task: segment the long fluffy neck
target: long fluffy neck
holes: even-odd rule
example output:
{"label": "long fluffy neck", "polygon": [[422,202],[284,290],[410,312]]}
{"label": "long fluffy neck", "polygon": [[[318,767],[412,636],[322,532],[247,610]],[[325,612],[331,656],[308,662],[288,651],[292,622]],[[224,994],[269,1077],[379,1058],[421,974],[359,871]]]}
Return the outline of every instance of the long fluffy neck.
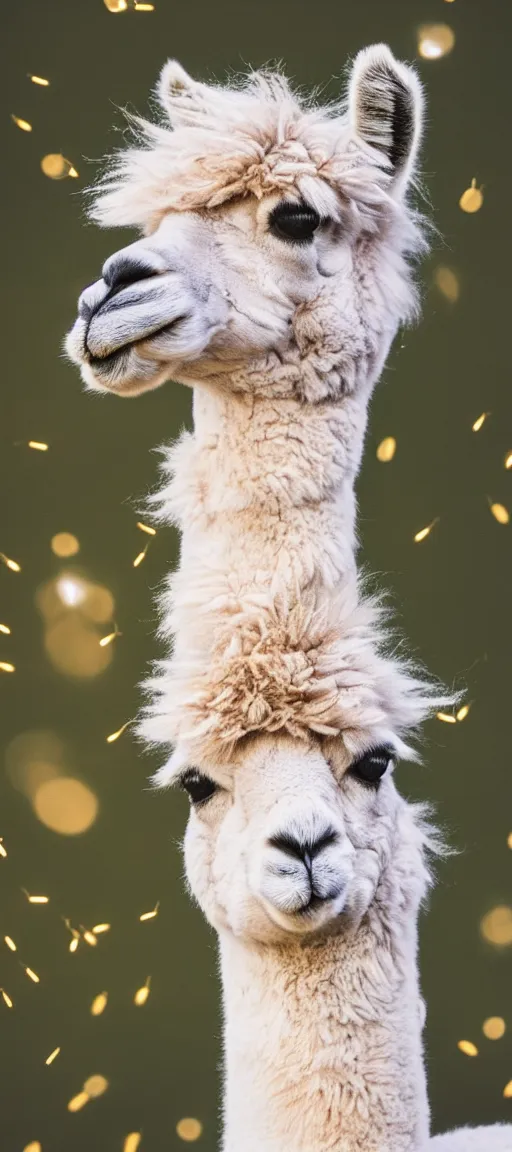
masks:
{"label": "long fluffy neck", "polygon": [[426,1145],[429,1123],[421,1040],[423,1006],[418,989],[414,938],[396,939],[368,917],[351,939],[336,937],[315,944],[280,947],[247,947],[232,936],[221,936],[220,946],[225,1015],[225,1057],[226,1069],[223,1152],[421,1152]]}

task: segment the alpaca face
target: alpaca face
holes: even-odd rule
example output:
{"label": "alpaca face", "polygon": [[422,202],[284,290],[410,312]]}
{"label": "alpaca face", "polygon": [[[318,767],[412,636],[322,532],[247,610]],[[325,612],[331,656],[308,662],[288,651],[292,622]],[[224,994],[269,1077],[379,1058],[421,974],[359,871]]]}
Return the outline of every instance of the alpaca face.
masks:
{"label": "alpaca face", "polygon": [[375,747],[354,762],[341,752],[327,758],[317,746],[306,748],[289,739],[272,741],[268,738],[257,742],[238,762],[231,773],[222,773],[223,787],[196,771],[183,773],[182,782],[192,798],[192,809],[185,839],[185,858],[189,886],[210,923],[219,931],[228,931],[245,941],[277,942],[327,931],[334,934],[354,931],[376,899],[416,910],[426,887],[426,874],[421,857],[421,836],[407,804],[399,797],[392,779],[392,749]]}
{"label": "alpaca face", "polygon": [[127,151],[97,202],[96,215],[103,223],[141,226],[146,236],[112,256],[103,267],[101,279],[83,292],[67,348],[88,387],[130,396],[174,379],[278,396],[298,394],[301,399],[319,400],[353,390],[359,382],[375,382],[397,326],[415,307],[406,255],[418,246],[419,235],[404,195],[414,164],[420,130],[421,94],[416,76],[381,45],[360,54],[353,68],[347,111],[307,107],[294,96],[281,76],[255,74],[241,91],[196,84],[176,63],[165,66],[159,97],[175,131],[146,125],[147,149]]}

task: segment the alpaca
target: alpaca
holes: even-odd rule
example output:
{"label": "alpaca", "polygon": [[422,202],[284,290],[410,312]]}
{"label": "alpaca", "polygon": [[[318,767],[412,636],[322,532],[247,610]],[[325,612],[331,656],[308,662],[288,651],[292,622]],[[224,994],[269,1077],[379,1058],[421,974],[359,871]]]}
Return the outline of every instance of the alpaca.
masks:
{"label": "alpaca", "polygon": [[[93,214],[100,223],[138,226],[145,236],[106,261],[101,280],[83,292],[67,348],[88,387],[132,396],[172,378],[194,387],[194,430],[166,455],[167,484],[153,502],[163,520],[182,526],[182,562],[163,594],[164,635],[175,640],[172,654],[148,686],[152,697],[140,730],[149,742],[175,749],[157,776],[160,785],[180,780],[194,803],[185,843],[189,885],[219,935],[225,1002],[226,1093],[224,1151],[233,1152],[417,1152],[427,1146],[429,1126],[421,1043],[422,1008],[416,966],[416,915],[428,879],[422,852],[429,836],[425,820],[398,796],[391,777],[394,759],[414,755],[405,738],[436,702],[436,690],[386,651],[381,608],[362,596],[357,582],[354,483],[360,465],[368,403],[397,327],[415,314],[416,298],[408,259],[423,248],[422,225],[406,199],[421,135],[422,93],[416,75],[380,44],[359,54],[353,66],[346,104],[320,109],[293,94],[281,75],[256,72],[238,89],[200,85],[171,61],[161,75],[159,99],[173,127],[140,123],[143,144],[122,154],[96,197]],[[491,1152],[491,1136],[473,1134],[480,1152]]]}

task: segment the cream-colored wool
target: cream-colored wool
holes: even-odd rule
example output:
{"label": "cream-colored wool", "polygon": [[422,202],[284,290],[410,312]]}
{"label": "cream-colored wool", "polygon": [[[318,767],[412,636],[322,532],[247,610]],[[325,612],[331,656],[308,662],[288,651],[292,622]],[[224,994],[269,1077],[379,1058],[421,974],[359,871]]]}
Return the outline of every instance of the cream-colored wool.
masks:
{"label": "cream-colored wool", "polygon": [[[162,634],[173,648],[147,686],[150,699],[141,730],[147,742],[173,751],[156,778],[165,785],[192,765],[218,783],[215,796],[192,814],[185,841],[190,888],[219,934],[225,1005],[226,1086],[224,1152],[423,1152],[428,1138],[428,1115],[421,1045],[423,1016],[416,965],[416,917],[428,881],[423,856],[429,834],[423,817],[400,800],[389,769],[378,791],[357,780],[349,768],[368,748],[389,748],[389,757],[412,755],[405,739],[441,698],[391,647],[385,608],[364,597],[357,581],[354,483],[360,465],[369,399],[398,326],[415,315],[416,299],[409,260],[423,248],[421,224],[407,200],[421,132],[422,94],[416,74],[381,44],[358,54],[344,105],[320,108],[294,94],[283,77],[259,72],[233,88],[197,84],[173,61],[163,70],[158,96],[168,122],[155,126],[140,122],[140,146],[121,153],[97,194],[93,214],[104,225],[136,225],[144,237],[107,260],[101,280],[84,291],[67,347],[89,388],[131,396],[174,379],[194,389],[194,430],[164,452],[165,485],[152,501],[155,516],[182,529],[181,563],[161,594]],[[271,215],[283,201],[302,202],[319,212],[321,223],[308,243],[294,244],[274,234]],[[301,861],[270,842],[277,835],[317,845],[310,861],[319,901],[308,906],[308,875]]]}

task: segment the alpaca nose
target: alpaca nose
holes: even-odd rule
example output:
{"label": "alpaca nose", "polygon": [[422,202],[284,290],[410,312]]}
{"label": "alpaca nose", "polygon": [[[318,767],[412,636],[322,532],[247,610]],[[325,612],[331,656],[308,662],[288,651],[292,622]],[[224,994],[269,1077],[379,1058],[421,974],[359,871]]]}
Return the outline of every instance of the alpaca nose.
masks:
{"label": "alpaca nose", "polygon": [[151,266],[150,261],[144,259],[139,255],[125,251],[114,255],[107,260],[103,266],[102,275],[104,281],[111,292],[119,290],[137,282],[153,277],[160,270]]}
{"label": "alpaca nose", "polygon": [[338,836],[333,828],[329,827],[315,837],[304,837],[286,832],[276,834],[269,839],[269,845],[289,856],[302,862],[311,876],[314,859],[326,848],[338,841]]}

